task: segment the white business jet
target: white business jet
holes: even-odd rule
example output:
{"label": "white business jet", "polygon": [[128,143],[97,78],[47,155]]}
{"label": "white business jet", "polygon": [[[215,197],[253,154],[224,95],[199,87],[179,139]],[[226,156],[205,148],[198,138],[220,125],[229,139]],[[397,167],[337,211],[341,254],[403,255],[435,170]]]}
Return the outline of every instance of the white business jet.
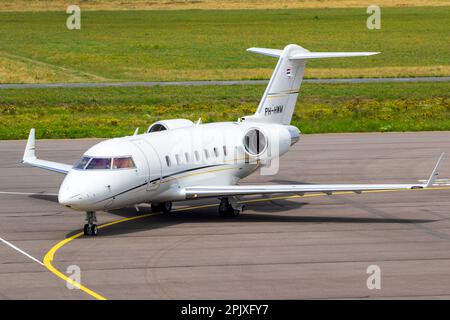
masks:
{"label": "white business jet", "polygon": [[308,59],[375,55],[377,52],[311,52],[293,43],[281,50],[250,47],[248,51],[278,58],[277,64],[255,114],[243,117],[234,122],[226,122],[202,124],[200,119],[195,123],[185,119],[174,119],[156,122],[149,127],[146,133],[107,140],[99,143],[88,149],[75,166],[38,159],[35,153],[35,131],[31,128],[22,163],[67,175],[59,188],[58,203],[75,210],[86,211],[86,223],[83,230],[86,235],[97,235],[96,211],[116,209],[150,202],[152,210],[166,212],[171,210],[173,201],[211,197],[220,199],[219,212],[221,216],[238,216],[243,208],[237,201],[237,195],[300,194],[315,192],[331,194],[336,191],[352,191],[357,193],[366,190],[425,188],[431,186],[435,180],[442,154],[428,181],[423,184],[384,184],[238,185],[238,181],[260,168],[262,174],[275,174],[279,157],[289,151],[290,147],[299,140],[300,132],[296,127],[290,125],[304,73],[305,65]]}

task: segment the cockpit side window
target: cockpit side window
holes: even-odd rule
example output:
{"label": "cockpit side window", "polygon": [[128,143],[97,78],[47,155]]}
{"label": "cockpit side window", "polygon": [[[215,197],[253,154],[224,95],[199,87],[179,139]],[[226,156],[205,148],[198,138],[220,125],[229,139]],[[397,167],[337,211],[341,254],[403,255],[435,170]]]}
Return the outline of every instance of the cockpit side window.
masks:
{"label": "cockpit side window", "polygon": [[93,158],[84,156],[79,162],[77,162],[74,166],[75,169],[87,170],[96,169],[104,169],[108,170],[113,169],[123,169],[136,168],[135,164],[131,156],[126,156],[114,158]]}
{"label": "cockpit side window", "polygon": [[132,158],[133,157],[120,157],[118,158],[114,158],[113,160],[113,164],[112,168],[115,169],[119,169],[134,168],[136,167]]}
{"label": "cockpit side window", "polygon": [[92,159],[89,163],[86,168],[86,170],[95,169],[110,169],[111,167],[111,158],[92,158]]}
{"label": "cockpit side window", "polygon": [[84,169],[91,158],[89,157],[82,157],[74,166],[75,169]]}

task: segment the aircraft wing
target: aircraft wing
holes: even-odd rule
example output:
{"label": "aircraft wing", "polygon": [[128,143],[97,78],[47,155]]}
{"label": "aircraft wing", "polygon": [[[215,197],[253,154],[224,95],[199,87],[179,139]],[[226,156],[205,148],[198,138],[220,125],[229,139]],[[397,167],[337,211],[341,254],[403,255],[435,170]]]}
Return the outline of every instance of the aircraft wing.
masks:
{"label": "aircraft wing", "polygon": [[307,185],[303,184],[295,185],[241,185],[219,186],[200,186],[186,187],[184,190],[186,199],[191,199],[211,197],[224,197],[248,195],[267,194],[301,194],[315,192],[321,192],[329,194],[336,192],[351,191],[357,193],[364,191],[377,190],[411,189],[415,189],[431,187],[437,178],[438,172],[444,153],[442,153],[438,160],[432,173],[425,184],[317,184]]}
{"label": "aircraft wing", "polygon": [[67,174],[72,167],[71,165],[55,162],[38,159],[35,154],[35,130],[33,127],[30,131],[26,147],[23,156],[22,163],[32,166],[63,174]]}

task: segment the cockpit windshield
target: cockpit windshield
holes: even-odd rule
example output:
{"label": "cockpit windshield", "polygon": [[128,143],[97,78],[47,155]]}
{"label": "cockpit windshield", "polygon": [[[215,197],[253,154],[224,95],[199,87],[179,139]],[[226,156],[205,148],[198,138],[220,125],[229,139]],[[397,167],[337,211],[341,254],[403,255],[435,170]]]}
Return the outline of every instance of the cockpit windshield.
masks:
{"label": "cockpit windshield", "polygon": [[75,169],[84,169],[89,161],[90,161],[91,158],[89,157],[82,157],[82,159],[77,162],[74,166]]}
{"label": "cockpit windshield", "polygon": [[136,167],[132,157],[126,156],[122,157],[108,158],[94,158],[85,156],[77,163],[74,166],[75,169],[85,170],[100,169],[106,170],[113,169],[127,169]]}
{"label": "cockpit windshield", "polygon": [[87,165],[85,169],[87,170],[92,169],[110,169],[111,167],[111,163],[112,159],[110,158],[92,158],[88,165]]}

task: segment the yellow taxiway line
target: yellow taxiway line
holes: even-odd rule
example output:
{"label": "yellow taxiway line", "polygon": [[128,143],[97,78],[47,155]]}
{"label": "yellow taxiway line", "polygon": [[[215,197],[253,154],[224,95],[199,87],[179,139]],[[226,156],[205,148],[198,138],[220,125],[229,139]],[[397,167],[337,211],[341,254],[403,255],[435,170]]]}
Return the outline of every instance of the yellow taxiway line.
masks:
{"label": "yellow taxiway line", "polygon": [[[45,254],[43,262],[46,268],[51,272],[68,283],[81,290],[92,297],[99,300],[106,300],[105,297],[81,284],[71,279],[53,266],[52,262],[57,251],[72,241],[82,236],[84,232],[79,232],[59,242],[54,246]],[[301,195],[281,196],[277,197],[263,198],[241,201],[239,203],[250,203],[297,198],[324,196],[328,194],[322,193],[313,193],[309,194]],[[107,223],[103,224],[98,227],[99,229],[109,227],[121,223],[135,220],[151,216],[159,215],[161,213],[150,213],[133,217],[120,219]],[[443,187],[434,187],[422,189],[392,190],[377,190],[363,191],[360,193],[398,192],[401,191],[435,190],[450,190],[450,186]],[[204,205],[184,207],[172,210],[172,212],[186,211],[191,210],[218,206],[218,204],[207,204],[209,205]],[[343,192],[334,192],[333,195],[338,195],[355,194],[351,191],[347,191]]]}

